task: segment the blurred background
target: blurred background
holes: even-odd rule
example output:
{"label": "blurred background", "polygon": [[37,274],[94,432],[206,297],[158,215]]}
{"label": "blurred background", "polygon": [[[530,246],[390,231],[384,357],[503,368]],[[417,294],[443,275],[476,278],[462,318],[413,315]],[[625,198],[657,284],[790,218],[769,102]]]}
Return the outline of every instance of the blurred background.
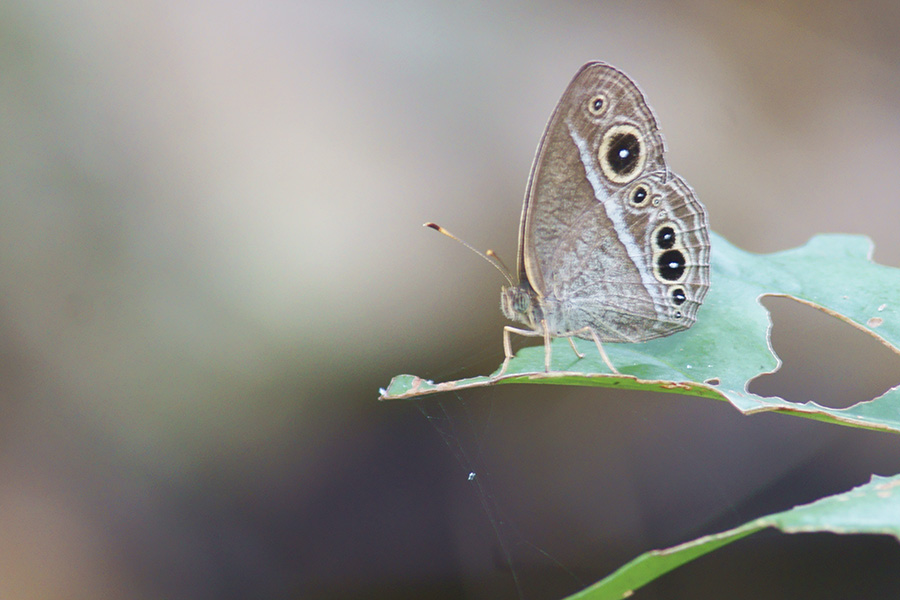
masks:
{"label": "blurred background", "polygon": [[[645,550],[666,547],[864,483],[871,475],[900,473],[897,437],[774,415],[743,416],[726,403],[672,395],[515,386],[414,402],[378,403],[378,390],[396,373],[414,373],[437,381],[492,371],[502,360],[499,274],[470,253],[420,225],[430,219],[513,263],[522,197],[535,148],[550,112],[578,67],[595,58],[619,66],[641,85],[663,126],[670,167],[688,180],[708,207],[713,229],[744,249],[763,253],[794,247],[818,232],[858,232],[874,239],[876,261],[900,268],[896,179],[900,142],[900,7],[894,2],[378,2],[13,2],[0,8],[0,286],[0,595],[4,598],[558,598],[598,579]],[[900,546],[890,537],[755,535],[679,570],[635,594],[635,598],[896,598],[900,589]],[[840,407],[868,399],[899,383],[900,358],[864,335],[788,300],[769,300],[783,371],[754,382],[752,391]]]}

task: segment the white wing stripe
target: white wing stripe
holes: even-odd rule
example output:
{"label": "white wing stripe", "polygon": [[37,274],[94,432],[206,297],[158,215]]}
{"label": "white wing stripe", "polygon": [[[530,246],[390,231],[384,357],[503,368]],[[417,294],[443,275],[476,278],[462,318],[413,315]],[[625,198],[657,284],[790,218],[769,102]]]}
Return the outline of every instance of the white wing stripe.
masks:
{"label": "white wing stripe", "polygon": [[[578,148],[587,178],[593,188],[595,197],[604,207],[620,241],[624,246],[629,257],[636,267],[641,276],[642,282],[648,291],[659,284],[653,279],[652,274],[643,267],[643,257],[645,253],[637,244],[635,239],[631,235],[625,222],[625,216],[622,208],[615,200],[615,196],[612,196],[613,200],[609,202],[605,202],[600,198],[607,197],[594,163],[594,156],[587,142],[568,124],[570,136]],[[662,319],[661,306],[654,302],[654,308],[658,316]]]}

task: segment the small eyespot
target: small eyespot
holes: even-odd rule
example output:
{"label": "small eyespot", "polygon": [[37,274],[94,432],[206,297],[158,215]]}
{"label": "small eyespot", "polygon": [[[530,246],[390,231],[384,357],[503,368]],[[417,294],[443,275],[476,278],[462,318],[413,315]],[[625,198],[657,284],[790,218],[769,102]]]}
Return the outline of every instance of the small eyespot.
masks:
{"label": "small eyespot", "polygon": [[595,116],[600,116],[606,112],[608,102],[605,96],[601,94],[599,94],[592,97],[588,102],[588,111]]}
{"label": "small eyespot", "polygon": [[632,205],[636,206],[640,206],[646,203],[649,193],[647,189],[644,185],[639,185],[635,187],[630,196],[630,201]]}
{"label": "small eyespot", "polygon": [[677,306],[681,305],[687,300],[685,291],[683,287],[675,287],[670,290],[670,296],[673,302]]}
{"label": "small eyespot", "polygon": [[680,311],[676,311],[673,315],[674,318],[678,320],[682,319],[683,317],[683,313]]}
{"label": "small eyespot", "polygon": [[655,232],[655,241],[658,248],[665,250],[671,249],[676,244],[677,236],[674,228],[668,225],[664,225]]}

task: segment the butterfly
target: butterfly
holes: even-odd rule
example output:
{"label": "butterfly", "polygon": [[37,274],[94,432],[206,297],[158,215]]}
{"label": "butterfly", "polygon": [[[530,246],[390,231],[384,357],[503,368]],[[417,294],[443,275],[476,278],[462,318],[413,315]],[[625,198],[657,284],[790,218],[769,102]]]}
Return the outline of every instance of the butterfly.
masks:
{"label": "butterfly", "polygon": [[710,241],[707,212],[683,178],[669,171],[664,159],[665,146],[655,118],[637,85],[624,72],[599,61],[584,65],[571,81],[552,114],[540,142],[528,182],[520,223],[516,281],[507,273],[508,284],[501,289],[501,310],[508,319],[527,325],[527,329],[505,326],[503,337],[505,360],[496,378],[505,373],[512,358],[510,334],[544,337],[546,371],[550,370],[551,338],[566,337],[579,358],[583,358],[571,338],[593,339],[604,362],[614,374],[618,372],[603,348],[602,342],[641,342],[689,329],[708,290]]}

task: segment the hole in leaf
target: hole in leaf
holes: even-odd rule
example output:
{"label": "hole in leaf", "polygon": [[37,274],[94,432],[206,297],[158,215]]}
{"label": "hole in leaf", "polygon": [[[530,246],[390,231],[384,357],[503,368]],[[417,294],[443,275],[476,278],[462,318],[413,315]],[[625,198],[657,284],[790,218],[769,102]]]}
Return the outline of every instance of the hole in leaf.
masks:
{"label": "hole in leaf", "polygon": [[792,299],[779,297],[765,297],[761,303],[772,313],[772,346],[783,362],[779,371],[773,374],[761,375],[750,382],[749,391],[762,396],[777,396],[793,402],[814,401],[821,405],[833,408],[843,408],[877,397],[900,383],[900,357],[873,337],[834,317]]}

